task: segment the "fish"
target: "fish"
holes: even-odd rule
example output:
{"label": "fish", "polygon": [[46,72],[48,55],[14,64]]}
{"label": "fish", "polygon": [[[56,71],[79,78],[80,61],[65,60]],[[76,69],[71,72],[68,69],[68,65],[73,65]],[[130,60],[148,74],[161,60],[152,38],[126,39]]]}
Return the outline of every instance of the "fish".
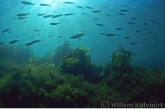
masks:
{"label": "fish", "polygon": [[20,40],[13,40],[9,42],[9,44],[13,44],[19,41]]}
{"label": "fish", "polygon": [[70,38],[75,39],[80,37],[82,36],[77,35],[73,35],[75,36],[71,36]]}
{"label": "fish", "polygon": [[106,16],[110,17],[112,15],[106,14]]}
{"label": "fish", "polygon": [[127,21],[128,24],[132,25],[137,24],[132,22]]}
{"label": "fish", "polygon": [[149,25],[147,23],[143,23],[145,25]]}
{"label": "fish", "polygon": [[61,23],[59,23],[50,23],[50,25],[57,25]]}
{"label": "fish", "polygon": [[3,33],[8,32],[10,29],[6,29],[1,32]]}
{"label": "fish", "polygon": [[34,31],[39,32],[43,30],[34,29]]}
{"label": "fish", "polygon": [[43,16],[43,18],[46,18],[54,16],[52,15],[47,15]]}
{"label": "fish", "polygon": [[146,43],[142,42],[140,43],[144,44]]}
{"label": "fish", "polygon": [[133,17],[131,17],[131,19],[135,20],[139,20],[137,18]]}
{"label": "fish", "polygon": [[12,31],[8,31],[8,33],[12,33]]}
{"label": "fish", "polygon": [[116,28],[116,30],[122,30],[124,28]]}
{"label": "fish", "polygon": [[17,14],[17,16],[26,16],[30,14],[31,13],[21,13]]}
{"label": "fish", "polygon": [[63,14],[66,16],[75,15],[75,13],[66,13],[68,14]]}
{"label": "fish", "polygon": [[99,20],[99,18],[94,18],[94,20]]}
{"label": "fish", "polygon": [[23,21],[23,23],[26,23],[28,21]]}
{"label": "fish", "polygon": [[91,12],[95,13],[101,12],[103,11],[96,10]]}
{"label": "fish", "polygon": [[29,42],[31,43],[26,43],[25,46],[29,46],[35,43]]}
{"label": "fish", "polygon": [[26,19],[28,17],[19,17],[16,19],[21,20]]}
{"label": "fish", "polygon": [[95,24],[98,26],[105,26],[102,24]]}
{"label": "fish", "polygon": [[53,34],[51,35],[47,36],[50,37],[54,36],[54,34]]}
{"label": "fish", "polygon": [[27,35],[24,33],[22,33],[22,35]]}
{"label": "fish", "polygon": [[24,1],[20,2],[25,5],[36,5],[30,2]]}
{"label": "fish", "polygon": [[0,46],[1,45],[5,42],[0,42]]}
{"label": "fish", "polygon": [[40,40],[35,40],[30,43],[36,43],[42,41]]}
{"label": "fish", "polygon": [[91,9],[95,9],[92,7],[86,6],[86,8]]}
{"label": "fish", "polygon": [[130,10],[121,9],[120,11],[122,12],[126,12]]}
{"label": "fish", "polygon": [[120,13],[117,14],[121,15],[125,15],[126,14]]}
{"label": "fish", "polygon": [[37,14],[38,16],[42,16],[46,14],[46,13],[42,14]]}
{"label": "fish", "polygon": [[70,38],[75,39],[77,38],[81,40],[80,37],[84,36],[86,34],[84,33],[78,33],[80,34],[75,34],[75,35],[70,37]]}
{"label": "fish", "polygon": [[129,43],[132,45],[136,45],[138,43],[133,42]]}
{"label": "fish", "polygon": [[63,2],[66,4],[76,4],[73,2]]}
{"label": "fish", "polygon": [[84,9],[82,6],[76,6],[79,8]]}
{"label": "fish", "polygon": [[154,23],[158,23],[156,21],[152,20],[150,20]]}
{"label": "fish", "polygon": [[105,35],[108,33],[101,33],[99,34]]}
{"label": "fish", "polygon": [[149,33],[152,33],[150,30]]}
{"label": "fish", "polygon": [[81,13],[81,14],[85,15],[89,15],[86,13]]}
{"label": "fish", "polygon": [[124,37],[124,39],[130,39],[130,37]]}
{"label": "fish", "polygon": [[60,14],[58,15],[53,15],[52,18],[56,18],[64,15]]}
{"label": "fish", "polygon": [[62,36],[58,36],[57,38],[64,37]]}
{"label": "fish", "polygon": [[81,36],[79,37],[86,35],[84,33],[82,34],[81,32],[80,34],[76,34],[76,36]]}
{"label": "fish", "polygon": [[40,6],[50,6],[52,5],[46,4],[40,4]]}
{"label": "fish", "polygon": [[118,34],[116,34],[106,34],[106,36],[114,36]]}
{"label": "fish", "polygon": [[139,30],[134,31],[137,33],[138,33],[142,32]]}

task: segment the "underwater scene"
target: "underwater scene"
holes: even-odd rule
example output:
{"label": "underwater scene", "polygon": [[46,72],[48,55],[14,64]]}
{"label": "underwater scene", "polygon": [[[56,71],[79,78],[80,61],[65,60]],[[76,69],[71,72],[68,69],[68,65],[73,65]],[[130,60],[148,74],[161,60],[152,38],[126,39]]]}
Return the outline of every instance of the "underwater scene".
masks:
{"label": "underwater scene", "polygon": [[1,15],[0,22],[0,108],[108,108],[123,108],[125,107],[130,108],[165,107],[165,48],[165,0],[24,0],[0,0],[0,11]]}

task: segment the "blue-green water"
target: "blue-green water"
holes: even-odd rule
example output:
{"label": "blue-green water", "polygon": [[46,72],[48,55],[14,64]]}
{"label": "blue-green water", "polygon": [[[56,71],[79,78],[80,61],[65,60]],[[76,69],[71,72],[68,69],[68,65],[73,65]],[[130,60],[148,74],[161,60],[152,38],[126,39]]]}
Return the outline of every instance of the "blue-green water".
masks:
{"label": "blue-green water", "polygon": [[[114,50],[118,49],[120,44],[126,49],[132,51],[137,55],[132,57],[133,61],[132,64],[135,66],[142,66],[150,68],[164,68],[165,64],[165,38],[164,34],[165,26],[165,13],[164,15],[165,1],[163,0],[97,0],[27,0],[36,5],[29,5],[23,4],[21,0],[0,0],[0,11],[1,15],[0,22],[0,30],[3,32],[0,32],[0,42],[4,42],[4,44],[8,44],[11,40],[20,40],[17,42],[11,45],[16,46],[24,46],[29,48],[38,56],[44,56],[45,53],[51,50],[53,51],[57,46],[62,45],[66,41],[71,44],[71,48],[75,48],[80,45],[84,48],[90,47],[92,49],[87,53],[91,55],[91,59],[93,63],[105,65],[106,63],[111,61],[111,57],[110,57]],[[73,39],[70,37],[76,34],[86,32],[82,37]],[[41,41],[30,46],[25,46],[25,44],[30,42],[34,40],[41,40]],[[53,15],[53,16],[61,14],[62,16],[55,18],[49,17],[44,19],[43,16],[48,15]],[[22,14],[23,13],[30,13],[22,17],[27,17],[27,18],[19,20],[18,14]],[[42,6],[39,4],[48,4],[51,6]],[[50,25],[50,23],[60,23],[57,25]],[[113,36],[107,36],[107,34],[116,34]],[[37,14],[46,14],[42,16],[38,16]],[[11,29],[4,33],[3,31],[7,29]],[[72,14],[74,15],[67,16],[64,14]],[[136,23],[132,25],[129,22]],[[117,30],[117,28],[122,28],[121,30]],[[33,30],[41,30],[38,32]],[[129,39],[125,39],[125,37],[129,37]],[[129,43],[137,43],[133,45]],[[96,24],[101,24],[104,26],[98,25]],[[89,9],[90,6],[93,9]],[[94,12],[99,11],[101,12]],[[104,33],[106,34],[99,34]]]}

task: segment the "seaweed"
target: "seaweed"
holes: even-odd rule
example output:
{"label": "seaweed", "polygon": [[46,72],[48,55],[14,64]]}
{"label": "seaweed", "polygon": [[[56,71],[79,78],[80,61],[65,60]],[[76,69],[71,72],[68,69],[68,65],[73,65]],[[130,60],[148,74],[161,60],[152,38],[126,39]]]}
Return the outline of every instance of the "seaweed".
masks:
{"label": "seaweed", "polygon": [[119,70],[120,72],[124,71],[122,72],[128,72],[126,71],[131,72],[129,71],[131,68],[131,60],[132,62],[131,56],[133,56],[136,54],[132,52],[124,49],[121,45],[120,43],[119,48],[121,49],[116,50],[113,52],[111,58],[112,56],[112,60],[111,67],[112,71]]}
{"label": "seaweed", "polygon": [[[139,103],[163,103],[165,100],[165,95],[163,94],[165,91],[165,71],[158,69],[151,70],[143,68],[136,68],[131,65],[131,56],[135,54],[127,50],[126,50],[120,45],[120,49],[113,52],[112,57],[112,63],[108,62],[105,66],[97,65],[91,62],[90,58],[91,57],[87,55],[85,50],[78,47],[75,49],[69,49],[68,44],[63,48],[68,48],[64,54],[54,66],[54,52],[51,51],[46,53],[45,56],[40,58],[35,56],[30,59],[30,62],[27,62],[29,57],[21,62],[16,60],[14,53],[18,53],[19,51],[14,51],[15,48],[2,45],[1,51],[2,49],[8,53],[13,53],[5,56],[5,53],[2,52],[0,59],[0,107],[5,108],[9,107],[12,108],[35,108],[39,107],[50,108],[62,107],[69,108],[67,107],[76,108],[74,107],[81,108],[90,107],[95,108],[102,107],[101,103],[105,100],[110,103],[119,103],[119,102],[132,104]],[[60,46],[57,51],[58,53],[62,49]],[[110,104],[109,107],[113,107]],[[165,107],[164,103],[162,106]]]}

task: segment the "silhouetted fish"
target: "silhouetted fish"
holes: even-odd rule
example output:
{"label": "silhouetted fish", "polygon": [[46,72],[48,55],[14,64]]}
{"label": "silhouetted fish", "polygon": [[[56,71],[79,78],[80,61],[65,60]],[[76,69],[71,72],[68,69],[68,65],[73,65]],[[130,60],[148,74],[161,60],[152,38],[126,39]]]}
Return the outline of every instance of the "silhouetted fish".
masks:
{"label": "silhouetted fish", "polygon": [[84,9],[82,6],[76,6],[79,8]]}
{"label": "silhouetted fish", "polygon": [[132,25],[137,24],[132,22],[127,21],[128,24]]}
{"label": "silhouetted fish", "polygon": [[76,4],[73,2],[63,2],[66,4]]}
{"label": "silhouetted fish", "polygon": [[0,46],[1,45],[5,42],[0,42]]}
{"label": "silhouetted fish", "polygon": [[99,18],[94,18],[94,20],[99,20]]}
{"label": "silhouetted fish", "polygon": [[106,36],[114,36],[118,34],[116,34],[106,34]]}
{"label": "silhouetted fish", "polygon": [[62,36],[58,36],[57,38],[64,37]]}
{"label": "silhouetted fish", "polygon": [[36,43],[42,41],[40,40],[35,40],[30,43]]}
{"label": "silhouetted fish", "polygon": [[134,31],[137,33],[138,33],[142,32],[139,30]]}
{"label": "silhouetted fish", "polygon": [[75,36],[71,36],[70,38],[75,39],[80,37],[82,36],[77,35],[73,35]]}
{"label": "silhouetted fish", "polygon": [[13,44],[19,41],[20,40],[13,40],[9,42],[9,44]]}
{"label": "silhouetted fish", "polygon": [[149,25],[147,23],[143,23],[145,25]]}
{"label": "silhouetted fish", "polygon": [[51,35],[47,36],[50,37],[54,36],[54,34],[53,34]]}
{"label": "silhouetted fish", "polygon": [[50,23],[50,25],[57,25],[61,23],[59,23]]}
{"label": "silhouetted fish", "polygon": [[121,15],[125,15],[126,14],[120,13],[117,14]]}
{"label": "silhouetted fish", "polygon": [[31,43],[26,43],[25,46],[29,46],[35,43],[29,42]]}
{"label": "silhouetted fish", "polygon": [[48,18],[54,16],[52,15],[47,15],[43,16],[43,18]]}
{"label": "silhouetted fish", "polygon": [[68,14],[63,14],[66,16],[75,15],[75,13],[66,13]]}
{"label": "silhouetted fish", "polygon": [[116,28],[116,30],[122,30],[124,28]]}
{"label": "silhouetted fish", "polygon": [[58,15],[53,15],[52,18],[56,18],[64,15],[60,14]]}
{"label": "silhouetted fish", "polygon": [[46,4],[40,4],[40,6],[50,6],[52,5]]}
{"label": "silhouetted fish", "polygon": [[124,39],[130,39],[130,37],[124,37]]}
{"label": "silhouetted fish", "polygon": [[131,19],[135,20],[139,20],[137,18],[133,17],[131,17]]}
{"label": "silhouetted fish", "polygon": [[101,12],[103,11],[96,10],[91,12],[95,13]]}
{"label": "silhouetted fish", "polygon": [[26,19],[28,17],[19,17],[16,19],[21,20]]}
{"label": "silhouetted fish", "polygon": [[17,16],[26,16],[30,14],[31,13],[19,13],[21,14],[17,14]]}
{"label": "silhouetted fish", "polygon": [[20,2],[25,5],[36,5],[30,2],[24,1]]}
{"label": "silhouetted fish", "polygon": [[43,30],[34,29],[34,31],[39,32]]}
{"label": "silhouetted fish", "polygon": [[46,13],[42,14],[37,14],[38,16],[42,16],[46,14]]}
{"label": "silhouetted fish", "polygon": [[105,26],[102,24],[95,24],[98,26]]}
{"label": "silhouetted fish", "polygon": [[145,44],[143,41],[142,44]]}
{"label": "silhouetted fish", "polygon": [[106,14],[109,18],[111,15],[107,14]]}
{"label": "silhouetted fish", "polygon": [[134,45],[138,43],[132,42],[129,44]]}
{"label": "silhouetted fish", "polygon": [[101,33],[99,34],[105,35],[108,33]]}
{"label": "silhouetted fish", "polygon": [[130,10],[121,9],[120,11],[122,12],[126,12]]}
{"label": "silhouetted fish", "polygon": [[156,21],[152,20],[150,20],[154,23],[158,23]]}
{"label": "silhouetted fish", "polygon": [[92,7],[86,6],[86,8],[91,9],[95,9]]}
{"label": "silhouetted fish", "polygon": [[6,29],[1,32],[4,33],[10,30],[11,29]]}

